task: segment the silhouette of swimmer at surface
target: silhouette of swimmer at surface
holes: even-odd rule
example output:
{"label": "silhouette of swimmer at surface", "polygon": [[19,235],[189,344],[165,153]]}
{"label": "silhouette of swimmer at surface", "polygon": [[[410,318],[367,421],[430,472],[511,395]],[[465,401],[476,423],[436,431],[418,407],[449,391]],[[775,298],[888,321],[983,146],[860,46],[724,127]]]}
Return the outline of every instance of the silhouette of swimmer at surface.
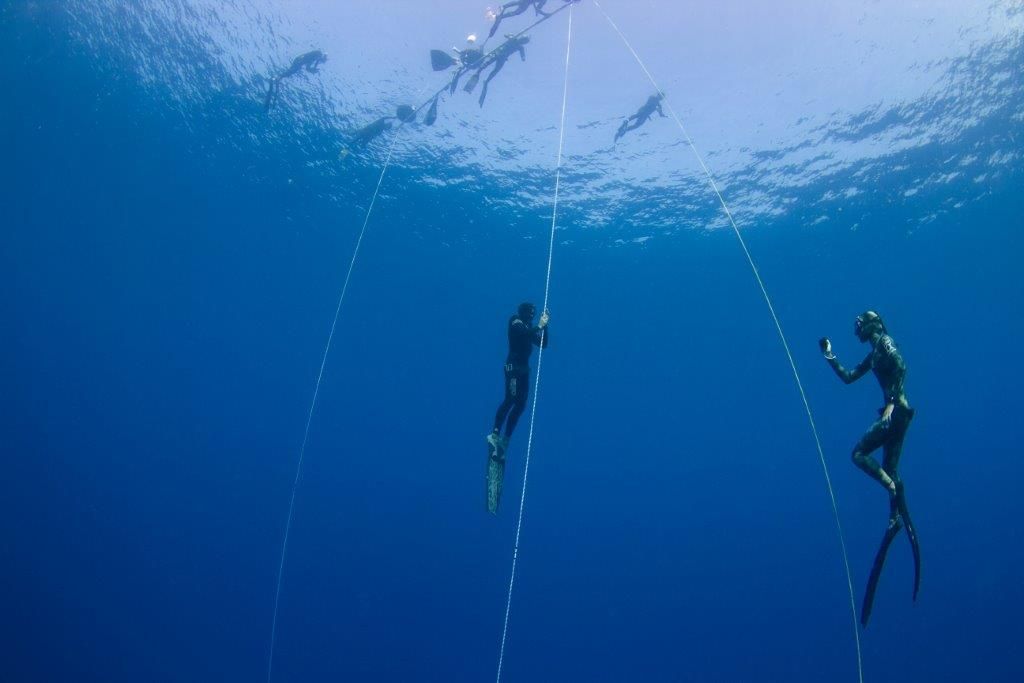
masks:
{"label": "silhouette of swimmer at surface", "polygon": [[617,142],[625,133],[638,128],[648,121],[652,114],[656,112],[662,117],[666,117],[662,109],[661,102],[664,97],[663,92],[649,97],[645,104],[640,107],[637,112],[622,122],[615,136],[614,141]]}
{"label": "silhouette of swimmer at surface", "polygon": [[504,19],[520,15],[533,7],[536,15],[547,17],[551,14],[543,11],[543,7],[548,0],[514,0],[501,6],[500,10],[496,17],[493,25],[489,32],[488,39],[494,36],[498,29],[501,23]]}
{"label": "silhouette of swimmer at surface", "polygon": [[465,48],[461,49],[453,46],[454,57],[446,51],[434,49],[430,51],[432,70],[437,71],[444,71],[454,66],[458,66],[449,85],[449,94],[454,94],[461,76],[479,63],[484,55],[483,49],[476,44],[476,36],[472,34],[467,37],[467,44]]}
{"label": "silhouette of swimmer at surface", "polygon": [[525,46],[531,39],[527,36],[517,37],[509,35],[508,40],[497,49],[487,58],[480,63],[475,73],[464,87],[464,91],[471,92],[475,87],[483,70],[493,65],[493,69],[485,80],[479,100],[479,106],[483,106],[491,80],[500,72],[512,55],[519,53],[522,61],[526,60]]}
{"label": "silhouette of swimmer at surface", "polygon": [[304,71],[314,74],[319,72],[319,66],[327,61],[327,56],[321,50],[314,50],[296,57],[289,68],[277,76],[272,78],[264,103],[266,112],[270,110],[278,96],[281,81]]}
{"label": "silhouette of swimmer at surface", "polygon": [[[382,134],[392,129],[392,121],[399,120],[402,124],[414,122],[418,112],[410,105],[402,105],[397,107],[395,116],[384,116],[365,126],[353,133],[350,139],[350,146],[363,147]],[[351,151],[350,147],[344,147],[338,155],[343,159],[348,156]]]}

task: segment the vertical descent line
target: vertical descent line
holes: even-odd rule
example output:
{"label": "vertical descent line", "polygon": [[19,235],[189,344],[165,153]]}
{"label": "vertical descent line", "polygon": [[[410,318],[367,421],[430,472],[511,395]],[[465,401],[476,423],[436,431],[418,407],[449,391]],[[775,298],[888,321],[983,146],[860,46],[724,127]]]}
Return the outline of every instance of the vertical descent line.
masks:
{"label": "vertical descent line", "polygon": [[[512,597],[515,581],[527,486],[537,406],[539,394],[544,347],[540,345],[538,352],[538,358],[525,461],[523,483],[519,507],[511,568],[497,670],[496,683],[501,681],[507,638]],[[570,4],[564,79],[559,141],[556,168],[555,186],[546,273],[543,311],[548,310],[554,243],[557,221],[560,184],[560,176],[564,144],[565,118],[567,103],[568,79],[572,37],[572,24],[573,10]]]}
{"label": "vertical descent line", "polygon": [[760,289],[771,316],[788,361],[804,407],[822,468],[833,511],[846,577],[852,616],[859,682],[863,683],[862,655],[851,570],[837,502],[829,471],[817,429],[802,381],[788,342],[770,296],[753,258],[740,232],[732,214],[713,176],[692,140],[680,118],[644,63],[622,32],[597,0],[592,0],[624,43],[659,94],[663,96],[672,116],[695,156],[721,206],[738,241]]}
{"label": "vertical descent line", "polygon": [[395,145],[398,138],[399,127],[394,134],[384,163],[357,239],[339,297],[328,338],[324,349],[312,399],[310,405],[292,487],[281,551],[276,584],[267,670],[267,683],[271,682],[276,636],[276,632],[283,573],[297,490],[299,484],[304,456],[309,436],[311,423],[317,402],[328,355],[337,326],[342,305],[347,292],[364,236],[385,175],[390,163]]}

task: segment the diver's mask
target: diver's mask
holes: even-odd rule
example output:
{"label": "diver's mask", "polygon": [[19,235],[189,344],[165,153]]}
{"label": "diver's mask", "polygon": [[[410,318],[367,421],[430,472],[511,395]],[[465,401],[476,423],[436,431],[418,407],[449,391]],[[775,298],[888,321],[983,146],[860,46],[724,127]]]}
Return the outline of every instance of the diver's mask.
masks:
{"label": "diver's mask", "polygon": [[854,325],[854,333],[860,341],[865,342],[869,340],[874,333],[878,332],[885,333],[885,327],[879,315],[873,311],[867,311],[856,317]]}

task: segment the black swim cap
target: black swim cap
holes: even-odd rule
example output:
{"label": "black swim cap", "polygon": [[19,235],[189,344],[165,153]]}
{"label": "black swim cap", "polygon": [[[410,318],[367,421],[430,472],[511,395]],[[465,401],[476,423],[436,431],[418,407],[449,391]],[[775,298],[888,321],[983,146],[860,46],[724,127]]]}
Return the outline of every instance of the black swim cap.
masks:
{"label": "black swim cap", "polygon": [[874,311],[868,310],[858,316],[855,321],[855,333],[860,339],[865,340],[869,338],[876,333],[886,334],[887,330],[880,316]]}
{"label": "black swim cap", "polygon": [[518,310],[518,314],[522,317],[527,318],[531,318],[535,315],[536,311],[536,306],[532,303],[528,302],[524,302],[519,305]]}

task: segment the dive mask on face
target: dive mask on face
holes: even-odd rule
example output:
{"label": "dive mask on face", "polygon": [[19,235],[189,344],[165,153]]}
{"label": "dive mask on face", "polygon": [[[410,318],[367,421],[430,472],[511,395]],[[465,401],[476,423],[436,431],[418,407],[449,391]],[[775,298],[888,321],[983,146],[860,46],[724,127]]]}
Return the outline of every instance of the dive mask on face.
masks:
{"label": "dive mask on face", "polygon": [[861,341],[865,341],[873,334],[877,332],[884,333],[886,332],[885,326],[878,314],[872,311],[868,311],[856,317],[854,329],[855,334]]}

